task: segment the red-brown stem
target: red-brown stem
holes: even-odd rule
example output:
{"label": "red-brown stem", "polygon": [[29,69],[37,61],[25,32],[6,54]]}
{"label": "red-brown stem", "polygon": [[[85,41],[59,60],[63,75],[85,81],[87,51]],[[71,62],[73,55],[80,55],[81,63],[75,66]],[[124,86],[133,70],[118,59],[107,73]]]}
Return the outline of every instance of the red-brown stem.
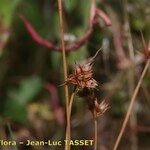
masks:
{"label": "red-brown stem", "polygon": [[106,26],[110,26],[112,23],[110,19],[106,13],[100,9],[97,8],[96,10],[96,14],[100,16],[104,22]]}
{"label": "red-brown stem", "polygon": [[146,64],[141,75],[138,83],[135,89],[130,102],[126,115],[124,120],[120,131],[114,146],[113,149],[113,150],[117,150],[118,147],[121,140],[122,136],[124,132],[130,116],[134,103],[139,90],[141,85],[143,81],[143,79],[145,75],[149,65],[150,61],[150,59],[148,59]]}
{"label": "red-brown stem", "polygon": [[[105,24],[107,26],[111,25],[111,21],[109,17],[101,10],[97,8],[96,7],[95,0],[92,0],[90,12],[89,25],[88,29],[85,34],[82,38],[78,39],[71,45],[65,47],[65,51],[68,52],[74,51],[79,49],[82,46],[89,40],[92,35],[94,28],[94,26],[98,24],[98,20],[96,20],[96,16],[100,16]],[[50,50],[61,52],[63,47],[61,46],[59,47],[55,45],[55,44],[50,41],[46,39],[45,39],[39,35],[37,31],[36,31],[32,25],[23,15],[19,14],[18,15],[19,17],[23,22],[28,32],[34,41],[40,45],[45,47],[49,49]]]}
{"label": "red-brown stem", "polygon": [[[40,45],[45,47],[49,49],[49,50],[58,51],[56,52],[61,52],[63,48],[62,46],[59,47],[55,45],[50,41],[46,39],[45,39],[39,35],[37,31],[36,31],[28,20],[22,15],[18,14],[19,17],[23,22],[28,32],[34,41]],[[74,51],[77,50],[87,42],[90,38],[92,36],[94,24],[94,18],[91,23],[93,25],[89,27],[89,28],[83,37],[77,40],[71,45],[65,47],[65,51],[68,52]]]}

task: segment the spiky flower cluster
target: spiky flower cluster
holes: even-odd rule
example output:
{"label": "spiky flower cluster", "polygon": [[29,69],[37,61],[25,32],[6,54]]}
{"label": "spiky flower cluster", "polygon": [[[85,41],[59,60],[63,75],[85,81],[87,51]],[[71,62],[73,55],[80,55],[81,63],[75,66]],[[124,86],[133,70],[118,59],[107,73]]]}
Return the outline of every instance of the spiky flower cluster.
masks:
{"label": "spiky flower cluster", "polygon": [[76,86],[80,89],[87,88],[96,88],[98,85],[97,81],[93,78],[93,74],[92,65],[90,62],[88,63],[80,65],[82,64],[76,64],[74,70],[73,74],[69,75],[68,79],[67,79],[66,83],[70,83],[74,85],[78,85]]}
{"label": "spiky flower cluster", "polygon": [[109,107],[108,103],[104,100],[99,104],[95,93],[95,89],[98,87],[98,83],[93,77],[93,63],[97,55],[100,50],[98,50],[94,56],[95,57],[93,57],[86,62],[88,63],[79,64],[75,64],[75,66],[72,74],[69,75],[65,83],[66,84],[71,84],[78,88],[79,89],[78,93],[80,97],[81,96],[87,99],[87,101],[86,101],[88,105],[89,109],[92,113],[94,118],[96,118],[100,116],[105,113],[105,112]]}
{"label": "spiky flower cluster", "polygon": [[107,100],[104,100],[99,104],[97,100],[94,101],[95,108],[94,106],[93,114],[94,118],[96,118],[104,114],[106,111],[107,110],[110,108],[109,104],[105,101]]}

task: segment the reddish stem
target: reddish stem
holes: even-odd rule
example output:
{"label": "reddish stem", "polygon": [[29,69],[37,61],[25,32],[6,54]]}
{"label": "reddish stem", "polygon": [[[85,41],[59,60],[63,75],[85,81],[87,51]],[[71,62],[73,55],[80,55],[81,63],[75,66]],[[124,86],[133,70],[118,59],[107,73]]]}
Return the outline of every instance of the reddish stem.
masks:
{"label": "reddish stem", "polygon": [[[95,5],[95,3],[93,3],[90,10],[89,29],[88,27],[88,29],[84,36],[76,41],[71,45],[65,47],[65,51],[68,52],[74,51],[78,49],[82,46],[89,40],[92,35],[94,28],[94,26],[98,24],[98,19],[97,21],[96,16],[100,16],[103,20],[106,26],[107,26],[111,25],[111,21],[107,15],[101,10],[96,8]],[[18,15],[21,20],[22,20],[28,32],[34,41],[40,45],[45,47],[51,50],[57,51],[60,52],[62,51],[62,47],[58,47],[52,43],[53,42],[47,40],[40,36],[31,24],[23,15],[20,14]]]}

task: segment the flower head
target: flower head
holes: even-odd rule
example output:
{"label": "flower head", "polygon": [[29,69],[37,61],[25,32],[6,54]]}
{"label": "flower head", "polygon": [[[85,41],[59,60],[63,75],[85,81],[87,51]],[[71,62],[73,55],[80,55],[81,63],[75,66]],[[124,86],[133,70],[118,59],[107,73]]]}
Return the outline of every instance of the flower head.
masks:
{"label": "flower head", "polygon": [[74,70],[73,74],[69,75],[69,77],[67,79],[66,83],[70,83],[76,85],[78,85],[76,86],[80,89],[86,88],[84,87],[89,88],[97,88],[95,87],[99,85],[98,84],[97,82],[93,77],[92,63],[90,61],[89,63],[81,64],[76,64]]}
{"label": "flower head", "polygon": [[68,77],[66,81],[65,80],[65,84],[70,84],[68,83],[75,85],[80,89],[89,88],[89,89],[93,88],[92,89],[97,87],[98,85],[97,81],[93,78],[93,69],[92,71],[93,64],[95,60],[96,57],[101,50],[101,47],[95,54],[92,58],[89,59],[86,63],[80,64],[76,64],[74,68],[74,72],[70,75]]}
{"label": "flower head", "polygon": [[104,100],[99,104],[96,99],[94,103],[95,106],[93,112],[94,118],[98,118],[96,117],[103,115],[106,111],[107,110],[111,107],[109,105],[106,101],[107,100]]}

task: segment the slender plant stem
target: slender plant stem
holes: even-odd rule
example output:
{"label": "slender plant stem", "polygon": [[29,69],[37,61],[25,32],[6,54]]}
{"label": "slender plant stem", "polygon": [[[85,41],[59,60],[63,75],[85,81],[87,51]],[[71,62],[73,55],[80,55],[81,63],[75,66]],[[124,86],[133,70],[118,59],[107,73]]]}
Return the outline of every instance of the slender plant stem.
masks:
{"label": "slender plant stem", "polygon": [[[70,98],[69,103],[69,111],[68,109],[69,117],[69,122],[71,119],[71,114],[73,102],[75,95],[76,90],[76,86],[75,86]],[[71,124],[71,123],[70,122],[70,124]]]}
{"label": "slender plant stem", "polygon": [[69,122],[71,126],[71,114],[73,102],[75,94],[75,93],[74,91],[71,95],[69,106],[68,112],[69,118]]}
{"label": "slender plant stem", "polygon": [[[71,116],[72,106],[75,94],[76,88],[77,87],[75,87],[73,92],[72,92],[71,96],[69,100],[68,113],[68,125],[70,126],[67,126],[67,129],[69,129],[69,134],[66,135],[67,138],[65,139],[70,140],[71,138],[71,133],[70,135],[71,131]],[[66,150],[70,150],[70,145],[68,144],[69,145],[65,145]]]}
{"label": "slender plant stem", "polygon": [[149,58],[144,68],[138,83],[135,89],[130,102],[126,115],[124,120],[120,131],[114,146],[113,150],[117,150],[119,144],[121,139],[126,127],[128,121],[132,110],[133,106],[134,103],[139,90],[141,85],[143,81],[143,79],[145,75],[149,65],[150,61],[150,60]]}
{"label": "slender plant stem", "polygon": [[[123,7],[124,5],[124,20],[125,24],[124,26],[126,34],[128,50],[129,54],[129,57],[132,62],[133,66],[132,64],[131,67],[128,72],[128,80],[129,98],[131,97],[134,91],[135,83],[135,68],[134,70],[135,65],[134,60],[135,58],[133,43],[131,32],[130,24],[129,19],[127,8],[128,4],[128,0],[124,0]],[[130,138],[131,146],[131,150],[137,150],[138,148],[138,142],[137,131],[133,130],[131,132]],[[137,127],[137,114],[134,108],[136,106],[133,106],[132,115],[131,113],[129,123],[131,128],[135,127],[136,125]]]}
{"label": "slender plant stem", "polygon": [[95,139],[94,146],[94,150],[97,150],[98,146],[97,148],[98,144],[98,121],[96,117],[94,120],[94,135],[95,133],[94,138],[95,136],[94,141]]}
{"label": "slender plant stem", "polygon": [[[60,21],[61,37],[62,52],[63,62],[64,78],[65,82],[67,78],[67,64],[65,50],[64,36],[64,32],[63,17],[63,13],[62,4],[62,0],[58,0],[59,17]],[[65,85],[65,92],[66,108],[66,114],[67,120],[66,135],[66,140],[70,140],[70,131],[69,116],[68,112],[69,98],[68,85]],[[69,148],[67,149],[67,147],[65,147],[65,150],[70,150]]]}

